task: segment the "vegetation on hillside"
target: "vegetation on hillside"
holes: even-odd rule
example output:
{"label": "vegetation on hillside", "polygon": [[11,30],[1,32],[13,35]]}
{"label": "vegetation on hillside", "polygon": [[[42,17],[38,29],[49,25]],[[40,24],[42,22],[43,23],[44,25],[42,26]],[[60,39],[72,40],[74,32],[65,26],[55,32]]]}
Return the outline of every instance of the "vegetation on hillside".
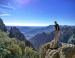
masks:
{"label": "vegetation on hillside", "polygon": [[14,38],[9,38],[6,32],[0,31],[0,58],[38,58],[38,53],[37,52],[32,49],[34,48],[28,47],[27,47],[23,41],[18,40]]}

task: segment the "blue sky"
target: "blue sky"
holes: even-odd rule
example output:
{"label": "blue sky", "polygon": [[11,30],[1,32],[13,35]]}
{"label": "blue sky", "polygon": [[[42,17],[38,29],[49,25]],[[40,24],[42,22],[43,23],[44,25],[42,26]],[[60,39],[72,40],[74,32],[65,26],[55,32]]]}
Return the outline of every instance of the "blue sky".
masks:
{"label": "blue sky", "polygon": [[47,26],[55,23],[53,22],[56,21],[61,25],[75,25],[75,0],[11,0],[13,1],[9,0],[0,0],[0,16],[3,20],[6,25],[10,25],[14,26],[12,25],[17,26],[15,25],[20,26]]}

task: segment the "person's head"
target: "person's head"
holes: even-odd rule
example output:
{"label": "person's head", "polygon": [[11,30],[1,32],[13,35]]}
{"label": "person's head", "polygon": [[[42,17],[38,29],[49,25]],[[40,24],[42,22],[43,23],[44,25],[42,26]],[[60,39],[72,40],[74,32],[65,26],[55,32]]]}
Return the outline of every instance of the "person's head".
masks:
{"label": "person's head", "polygon": [[55,24],[58,24],[56,23],[58,22],[54,21]]}

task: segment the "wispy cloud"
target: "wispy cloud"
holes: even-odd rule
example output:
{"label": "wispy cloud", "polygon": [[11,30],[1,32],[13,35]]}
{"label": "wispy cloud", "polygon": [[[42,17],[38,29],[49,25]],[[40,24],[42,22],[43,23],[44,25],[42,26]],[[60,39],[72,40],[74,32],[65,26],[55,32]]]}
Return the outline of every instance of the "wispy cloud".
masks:
{"label": "wispy cloud", "polygon": [[10,16],[10,14],[6,13],[2,14],[0,14],[1,17],[6,16]]}
{"label": "wispy cloud", "polygon": [[12,10],[16,9],[14,7],[14,0],[10,1],[12,0],[6,0],[2,1],[4,0],[0,0],[0,8]]}
{"label": "wispy cloud", "polygon": [[7,5],[0,5],[0,8],[4,9],[15,10],[15,8],[11,6]]}
{"label": "wispy cloud", "polygon": [[0,17],[4,17],[12,15],[11,14],[11,12],[15,10],[15,6],[14,8],[10,3],[6,5],[2,4],[0,4]]}
{"label": "wispy cloud", "polygon": [[15,10],[14,4],[13,1],[15,0],[10,1],[12,0],[4,0],[6,1],[0,0],[0,16],[3,16],[1,17],[6,16],[10,16],[11,12]]}

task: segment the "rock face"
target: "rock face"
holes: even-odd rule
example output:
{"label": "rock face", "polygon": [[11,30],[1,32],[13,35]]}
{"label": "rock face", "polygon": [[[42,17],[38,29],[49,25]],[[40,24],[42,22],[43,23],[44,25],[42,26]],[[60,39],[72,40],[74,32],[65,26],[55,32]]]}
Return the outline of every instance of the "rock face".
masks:
{"label": "rock face", "polygon": [[[59,51],[55,50],[51,50],[50,53],[45,56],[45,58],[60,58],[59,53]],[[48,51],[47,52],[48,54]]]}
{"label": "rock face", "polygon": [[32,47],[31,43],[30,42],[26,40],[25,36],[20,32],[18,28],[14,27],[11,27],[10,31],[8,32],[10,32],[9,35],[10,38],[15,38],[19,40],[24,41],[26,45]]}
{"label": "rock face", "polygon": [[14,37],[20,40],[22,40],[26,39],[23,34],[19,31],[20,30],[15,27],[11,27],[9,37],[13,38]]}
{"label": "rock face", "polygon": [[75,58],[75,45],[70,44],[66,44],[62,46],[59,52],[60,58]]}
{"label": "rock face", "polygon": [[7,30],[7,29],[1,18],[0,19],[0,30],[6,32]]}
{"label": "rock face", "polygon": [[[49,44],[50,43],[46,44],[42,47],[42,52],[41,52],[43,55],[42,54],[43,58],[75,58],[75,45],[62,43],[62,47],[55,49],[50,49],[51,47],[50,48]],[[43,52],[44,52],[44,53],[43,54]],[[42,58],[42,57],[41,56],[41,58]]]}

